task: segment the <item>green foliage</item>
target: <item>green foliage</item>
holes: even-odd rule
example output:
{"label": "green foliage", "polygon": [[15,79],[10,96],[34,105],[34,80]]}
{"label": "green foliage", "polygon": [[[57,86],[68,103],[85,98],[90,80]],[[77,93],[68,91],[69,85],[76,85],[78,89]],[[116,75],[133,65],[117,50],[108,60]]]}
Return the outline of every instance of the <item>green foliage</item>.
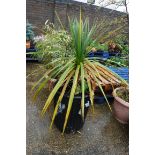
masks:
{"label": "green foliage", "polygon": [[94,43],[93,46],[95,49],[99,50],[108,51],[108,45],[106,44],[107,43],[101,44],[97,42],[98,43]]}
{"label": "green foliage", "polygon": [[[78,83],[75,94],[77,95],[82,93],[81,87],[80,83]],[[84,91],[87,92],[88,92],[88,85],[86,80],[84,80]]]}
{"label": "green foliage", "polygon": [[72,20],[69,19],[70,23],[70,28],[71,36],[73,40],[73,47],[75,50],[75,54],[76,62],[78,65],[82,62],[83,64],[84,60],[84,59],[87,55],[90,50],[93,46],[93,42],[94,44],[96,40],[95,39],[93,40],[92,38],[94,34],[96,26],[97,25],[95,25],[90,28],[89,21],[87,18],[84,22],[81,19],[81,12],[80,14],[80,20],[79,22],[76,18]]}
{"label": "green foliage", "polygon": [[26,26],[26,40],[30,41],[31,39],[32,41],[35,35],[33,30],[35,27],[27,21]]}
{"label": "green foliage", "polygon": [[121,55],[116,57],[117,56],[112,57],[106,61],[105,60],[105,65],[109,66],[118,67],[123,67],[121,66],[128,67],[129,65],[129,48],[128,41],[128,37],[124,35],[117,35],[114,39],[109,42],[113,42],[120,50],[121,51]]}
{"label": "green foliage", "polygon": [[111,58],[106,60],[104,63],[106,66],[119,67],[129,67],[129,61],[128,57],[116,57],[115,56],[111,57]]}
{"label": "green foliage", "polygon": [[126,35],[119,34],[121,35],[117,35],[116,38],[115,36],[113,40],[117,43],[120,44],[124,44],[126,41],[128,44],[128,36]]}
{"label": "green foliage", "polygon": [[113,41],[122,49],[122,53],[124,56],[127,55],[125,56],[129,55],[129,48],[128,41],[128,37],[124,35],[118,35],[118,36],[113,39]]}
{"label": "green foliage", "polygon": [[[98,62],[87,57],[88,54],[96,41],[94,37],[96,30],[96,24],[90,28],[89,21],[87,18],[85,21],[82,21],[82,14],[80,11],[80,20],[75,19],[71,20],[69,18],[70,31],[70,35],[65,33],[62,29],[57,31],[50,29],[50,33],[45,34],[44,41],[39,44],[38,45],[41,49],[48,53],[52,55],[52,57],[48,63],[49,64],[54,64],[54,68],[49,66],[48,70],[42,78],[37,83],[34,87],[35,88],[39,87],[36,91],[35,97],[37,96],[43,87],[47,83],[48,79],[52,79],[56,77],[57,81],[54,87],[51,91],[43,107],[41,114],[43,116],[51,105],[55,95],[59,89],[61,91],[55,107],[50,127],[52,127],[60,102],[61,103],[64,93],[69,86],[70,88],[70,92],[67,110],[64,124],[63,129],[63,133],[64,133],[72,106],[73,101],[74,97],[79,90],[77,89],[81,89],[80,93],[82,94],[81,103],[81,113],[84,120],[84,101],[86,90],[89,94],[92,107],[94,106],[93,100],[94,96],[94,85],[98,86],[104,97],[111,111],[111,106],[110,106],[103,89],[101,83],[108,80],[112,86],[112,78],[114,78],[122,85],[129,85],[123,79],[103,65]],[[64,59],[64,54],[66,54],[65,57],[66,62]],[[67,40],[68,37],[68,43],[64,42]]]}
{"label": "green foliage", "polygon": [[61,58],[64,60],[62,61],[67,61],[71,55],[73,55],[74,52],[72,48],[72,39],[68,32],[64,30],[55,30],[54,25],[46,21],[44,29],[44,34],[43,39],[40,40],[36,42],[36,47],[38,50],[39,51],[33,54],[36,55],[37,53],[37,56],[47,63],[48,62],[56,59],[57,58]]}

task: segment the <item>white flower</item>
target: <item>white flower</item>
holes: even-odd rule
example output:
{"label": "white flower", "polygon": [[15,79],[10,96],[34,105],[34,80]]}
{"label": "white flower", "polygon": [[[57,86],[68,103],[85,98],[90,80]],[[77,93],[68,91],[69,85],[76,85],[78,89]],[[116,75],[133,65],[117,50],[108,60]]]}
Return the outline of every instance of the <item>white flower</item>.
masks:
{"label": "white flower", "polygon": [[42,36],[38,36],[34,37],[34,41],[36,42],[44,40],[45,36],[44,38],[44,35],[40,35]]}

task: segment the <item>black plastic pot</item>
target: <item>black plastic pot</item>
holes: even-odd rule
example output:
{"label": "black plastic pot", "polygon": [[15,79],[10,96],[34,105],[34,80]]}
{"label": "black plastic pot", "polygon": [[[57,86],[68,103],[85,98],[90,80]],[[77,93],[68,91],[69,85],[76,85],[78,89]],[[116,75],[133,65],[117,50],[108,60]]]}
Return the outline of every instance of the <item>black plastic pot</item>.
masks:
{"label": "black plastic pot", "polygon": [[108,51],[98,50],[96,51],[98,52],[90,52],[88,56],[88,57],[93,58],[91,57],[99,58],[103,58],[101,59],[105,60],[109,58],[109,52]]}
{"label": "black plastic pot", "polygon": [[34,57],[33,54],[27,54],[33,52],[37,52],[37,49],[33,48],[28,48],[30,49],[26,49],[26,62],[41,62],[41,60],[37,58]]}
{"label": "black plastic pot", "polygon": [[[90,102],[88,95],[87,97],[86,95],[85,100],[84,117],[84,121],[82,120],[81,109],[81,95],[76,95],[78,96],[74,96],[74,98],[72,106],[69,117],[68,121],[66,126],[65,133],[69,133],[78,131],[79,130],[83,127],[86,116],[89,108]],[[63,127],[65,119],[67,109],[68,105],[69,97],[68,95],[64,95],[64,96],[60,105],[58,111],[57,115],[56,115],[54,123],[58,129],[62,132],[63,131]],[[61,94],[57,93],[54,99],[54,108],[56,104],[59,96]]]}
{"label": "black plastic pot", "polygon": [[[107,104],[107,103],[103,95],[98,96],[100,95],[97,96],[96,94],[94,97],[94,103],[97,104]],[[109,102],[109,103],[113,103],[113,101],[114,99],[112,95],[106,95],[107,99]]]}

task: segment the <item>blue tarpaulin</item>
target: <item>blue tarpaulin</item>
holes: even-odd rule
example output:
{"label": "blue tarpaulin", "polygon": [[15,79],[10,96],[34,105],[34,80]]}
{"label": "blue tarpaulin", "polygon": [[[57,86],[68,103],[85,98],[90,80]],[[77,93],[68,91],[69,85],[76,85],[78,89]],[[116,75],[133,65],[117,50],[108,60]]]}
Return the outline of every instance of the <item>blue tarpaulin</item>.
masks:
{"label": "blue tarpaulin", "polygon": [[125,67],[113,68],[115,67],[109,67],[109,69],[110,69],[114,72],[116,73],[125,80],[128,81],[129,81],[129,68]]}

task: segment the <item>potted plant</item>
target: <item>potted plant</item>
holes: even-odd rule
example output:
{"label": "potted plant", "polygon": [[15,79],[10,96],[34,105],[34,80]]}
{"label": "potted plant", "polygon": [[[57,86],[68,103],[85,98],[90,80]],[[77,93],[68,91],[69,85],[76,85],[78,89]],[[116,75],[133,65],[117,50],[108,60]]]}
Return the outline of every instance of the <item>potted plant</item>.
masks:
{"label": "potted plant", "polygon": [[28,50],[31,46],[31,44],[33,44],[34,33],[33,28],[34,30],[34,26],[27,21],[26,26],[26,47]]}
{"label": "potted plant", "polygon": [[120,55],[122,50],[122,47],[118,44],[113,41],[110,41],[108,45],[108,47],[109,55],[112,56]]}
{"label": "potted plant", "polygon": [[35,44],[35,46],[37,50],[37,52],[32,52],[27,54],[33,54],[33,56],[40,60],[41,60],[42,63],[47,64],[53,62],[51,61],[55,62],[56,59],[61,58],[61,62],[65,62],[69,61],[71,55],[72,57],[73,53],[73,49],[72,51],[71,46],[72,41],[71,37],[68,32],[63,29],[55,29],[55,26],[47,20],[45,23],[44,28],[43,26],[42,34],[40,37],[36,37],[34,38]]}
{"label": "potted plant", "polygon": [[[105,99],[110,110],[112,110],[104,91],[102,85],[108,83],[112,85],[114,81],[119,85],[127,85],[127,83],[120,77],[105,66],[98,62],[97,60],[87,57],[89,52],[92,48],[94,43],[98,39],[92,39],[94,36],[96,28],[96,25],[93,25],[90,29],[89,24],[89,20],[85,18],[85,21],[82,21],[82,16],[80,10],[80,17],[79,21],[76,19],[69,20],[70,30],[70,34],[72,42],[72,47],[70,52],[73,54],[69,56],[69,59],[61,59],[64,57],[57,57],[54,61],[48,62],[48,70],[38,82],[34,85],[33,89],[37,88],[34,95],[35,100],[39,93],[49,81],[49,80],[53,79],[57,79],[44,105],[41,114],[42,117],[46,113],[51,106],[54,100],[54,110],[50,127],[50,129],[56,120],[59,129],[61,128],[62,133],[67,132],[67,127],[70,130],[75,127],[74,125],[78,120],[81,128],[85,120],[86,114],[88,110],[89,102],[94,112],[94,89],[97,85]],[[60,111],[64,111],[62,115],[58,116]],[[78,128],[78,126],[74,131]]]}
{"label": "potted plant", "polygon": [[116,88],[113,92],[114,102],[113,106],[113,110],[114,108],[113,113],[115,117],[120,123],[127,124],[129,121],[129,89],[125,87],[120,87]]}

